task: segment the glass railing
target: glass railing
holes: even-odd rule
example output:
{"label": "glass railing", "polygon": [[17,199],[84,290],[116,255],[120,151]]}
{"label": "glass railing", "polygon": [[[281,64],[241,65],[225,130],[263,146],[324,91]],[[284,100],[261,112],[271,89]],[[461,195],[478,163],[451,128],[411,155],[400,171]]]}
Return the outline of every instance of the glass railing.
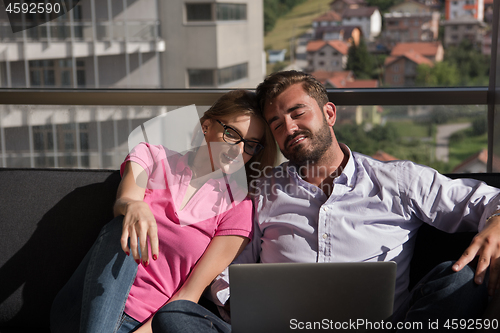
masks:
{"label": "glass railing", "polygon": [[[43,168],[47,167],[116,169],[128,152],[127,135],[136,127],[150,119],[181,106],[193,104],[202,112],[226,91],[218,90],[54,90],[2,89],[0,95],[0,167]],[[431,166],[444,173],[486,172],[488,153],[488,108],[487,87],[474,88],[429,88],[328,90],[329,97],[337,106],[337,120],[334,129],[339,141],[344,142],[354,150],[381,160],[406,159]]]}

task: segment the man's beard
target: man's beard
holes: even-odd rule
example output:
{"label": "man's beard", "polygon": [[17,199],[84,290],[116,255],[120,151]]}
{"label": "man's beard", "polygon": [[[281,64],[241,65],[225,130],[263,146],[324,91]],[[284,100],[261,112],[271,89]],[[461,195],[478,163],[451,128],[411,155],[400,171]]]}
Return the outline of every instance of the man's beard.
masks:
{"label": "man's beard", "polygon": [[289,151],[282,152],[287,159],[294,164],[300,166],[305,165],[308,163],[316,163],[321,159],[332,143],[332,135],[328,124],[325,118],[322,126],[315,134],[308,130],[304,130],[298,131],[285,139],[285,148],[289,142],[293,140],[300,135],[307,137],[310,142],[310,147],[308,148],[303,147],[300,143]]}

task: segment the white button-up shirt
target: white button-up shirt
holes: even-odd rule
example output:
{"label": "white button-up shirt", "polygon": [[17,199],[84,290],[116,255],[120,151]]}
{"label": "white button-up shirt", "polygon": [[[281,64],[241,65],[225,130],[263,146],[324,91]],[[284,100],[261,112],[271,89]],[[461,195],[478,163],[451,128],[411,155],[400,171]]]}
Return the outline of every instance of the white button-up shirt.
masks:
{"label": "white button-up shirt", "polygon": [[[344,151],[351,154],[342,174],[334,179],[331,195],[327,196],[320,188],[303,180],[297,172],[297,168],[287,162],[273,169],[272,176],[260,178],[256,184],[256,194],[254,198],[255,219],[253,240],[235,262],[240,263],[258,262],[269,263],[294,262],[338,262],[393,261],[397,262],[397,273],[394,310],[398,308],[407,296],[409,279],[409,266],[413,253],[415,236],[422,223],[428,223],[443,231],[449,232],[482,230],[487,217],[500,208],[500,190],[473,179],[451,180],[431,168],[408,161],[382,162],[349,150],[346,146],[342,145]],[[227,270],[217,278],[212,287],[212,298],[224,304],[229,296]]]}

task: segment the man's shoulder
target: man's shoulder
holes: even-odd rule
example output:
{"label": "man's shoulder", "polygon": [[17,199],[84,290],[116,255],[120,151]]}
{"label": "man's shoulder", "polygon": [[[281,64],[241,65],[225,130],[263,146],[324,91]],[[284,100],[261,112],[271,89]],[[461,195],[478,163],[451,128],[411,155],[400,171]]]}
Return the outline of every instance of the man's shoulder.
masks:
{"label": "man's shoulder", "polygon": [[290,178],[289,167],[289,161],[286,161],[275,167],[262,173],[258,179],[258,180],[261,184],[263,182],[274,181],[272,182],[279,181],[284,179],[288,180]]}
{"label": "man's shoulder", "polygon": [[409,160],[393,160],[385,161],[379,160],[375,158],[358,152],[352,151],[352,155],[356,164],[359,165],[363,165],[370,166],[374,168],[380,168],[382,169],[387,168],[404,167],[410,165],[419,165]]}

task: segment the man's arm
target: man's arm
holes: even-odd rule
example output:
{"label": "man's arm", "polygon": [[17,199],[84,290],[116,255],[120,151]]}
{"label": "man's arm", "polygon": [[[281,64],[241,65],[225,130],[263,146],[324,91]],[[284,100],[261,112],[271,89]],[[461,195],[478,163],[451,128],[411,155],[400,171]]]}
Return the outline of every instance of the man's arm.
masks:
{"label": "man's arm", "polygon": [[[486,224],[484,229],[475,236],[471,244],[464,252],[460,258],[453,267],[454,271],[459,271],[477,256],[479,257],[475,275],[475,282],[478,284],[482,284],[485,278],[486,270],[490,268],[489,276],[488,291],[491,297],[497,289],[500,289],[500,281],[499,277],[500,273],[500,216],[497,215],[492,217]],[[500,210],[495,212],[495,214],[500,213]]]}
{"label": "man's arm", "polygon": [[482,182],[476,180],[464,178],[452,180],[440,174],[436,170],[409,162],[404,164],[402,170],[399,174],[400,183],[403,192],[402,196],[410,214],[413,214],[421,220],[442,230],[449,233],[464,231],[479,231],[473,241],[456,263],[453,270],[458,271],[477,256],[479,256],[475,277],[475,282],[479,284],[484,282],[486,270],[490,267],[489,293],[493,293],[499,287],[500,263],[500,216],[493,216],[500,211],[500,194],[499,189],[489,186]]}

